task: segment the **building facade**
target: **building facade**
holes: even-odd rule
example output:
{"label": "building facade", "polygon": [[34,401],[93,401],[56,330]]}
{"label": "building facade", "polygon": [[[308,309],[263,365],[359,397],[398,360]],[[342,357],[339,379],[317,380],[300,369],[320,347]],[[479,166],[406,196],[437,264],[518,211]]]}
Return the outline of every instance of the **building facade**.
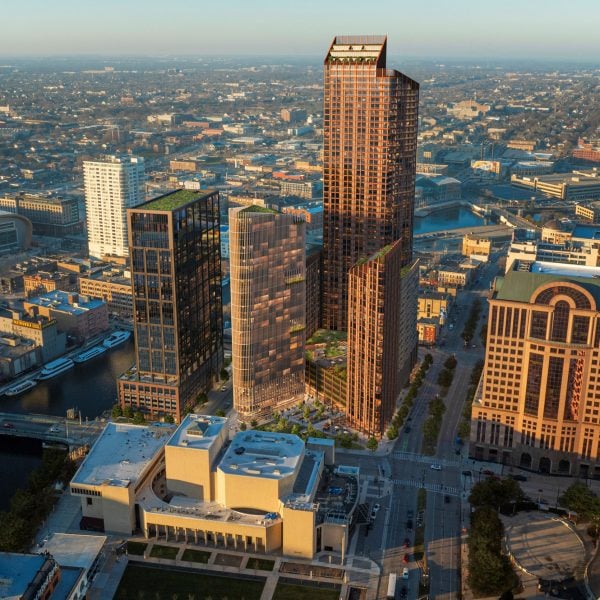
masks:
{"label": "building facade", "polygon": [[29,194],[21,194],[13,197],[0,198],[0,209],[15,213],[23,216],[30,220],[35,234],[62,237],[80,232],[82,227],[77,198],[59,198]]}
{"label": "building facade", "polygon": [[544,472],[576,475],[580,477],[600,477],[600,289],[598,268],[535,262],[526,270],[519,270],[518,261],[504,278],[499,278],[490,301],[485,364],[479,389],[473,402],[470,453],[474,457]]}
{"label": "building facade", "polygon": [[113,256],[124,257],[128,256],[127,217],[127,208],[136,206],[144,202],[144,159],[137,157],[124,157],[108,156],[105,160],[83,162],[89,254],[91,257],[100,259],[105,256]]}
{"label": "building facade", "polygon": [[400,240],[400,259],[402,266],[410,264],[412,257],[412,228],[415,179],[418,100],[418,84],[403,74],[386,68],[386,37],[335,37],[324,61],[324,250],[323,273],[323,326],[328,329],[346,330],[348,318],[348,273],[359,258],[373,254],[388,244]]}
{"label": "building facade", "polygon": [[180,190],[161,196],[128,211],[128,228],[134,303],[133,308],[136,363],[134,368],[121,375],[118,381],[120,403],[150,415],[168,414],[179,420],[185,408],[193,406],[198,394],[210,390],[223,365],[223,326],[221,281],[219,192],[196,192]]}
{"label": "building facade", "polygon": [[133,315],[133,295],[131,278],[126,276],[124,272],[119,272],[107,271],[79,278],[79,291],[83,294],[103,300],[107,305],[109,313],[118,315],[125,319],[131,319]]}
{"label": "building facade", "polygon": [[[398,240],[364,261],[359,261],[351,270],[349,276],[348,350],[347,369],[348,373],[346,415],[350,425],[365,434],[379,438],[383,435],[394,414],[398,397],[404,380],[414,361],[417,345],[416,317],[417,287],[417,265],[402,267],[402,242]],[[402,331],[408,321],[414,324],[411,339],[405,339]]]}
{"label": "building facade", "polygon": [[243,416],[268,416],[274,411],[302,400],[304,395],[304,352],[306,320],[305,222],[298,217],[255,206],[243,208],[232,208],[229,212],[233,387],[234,407]]}

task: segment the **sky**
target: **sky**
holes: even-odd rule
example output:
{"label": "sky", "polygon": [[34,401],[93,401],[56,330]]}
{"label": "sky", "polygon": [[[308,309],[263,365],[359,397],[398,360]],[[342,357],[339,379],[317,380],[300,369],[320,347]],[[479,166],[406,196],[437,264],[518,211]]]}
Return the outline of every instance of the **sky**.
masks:
{"label": "sky", "polygon": [[449,59],[454,58],[483,58],[560,59],[568,61],[600,62],[600,0],[317,0],[3,0],[0,5],[0,56],[131,55],[157,56],[172,55],[278,55],[323,56],[334,34],[388,34],[388,54],[417,58]]}

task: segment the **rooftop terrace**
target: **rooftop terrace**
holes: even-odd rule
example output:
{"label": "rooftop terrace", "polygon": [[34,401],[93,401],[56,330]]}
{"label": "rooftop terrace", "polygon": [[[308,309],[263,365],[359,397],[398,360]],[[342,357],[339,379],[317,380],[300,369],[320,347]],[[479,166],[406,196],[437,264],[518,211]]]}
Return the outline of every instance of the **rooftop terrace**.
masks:
{"label": "rooftop terrace", "polygon": [[173,426],[161,425],[143,426],[119,423],[109,423],[95,443],[71,482],[72,486],[83,485],[99,486],[103,484],[124,487],[136,482],[156,454],[165,444],[169,436],[173,431]]}

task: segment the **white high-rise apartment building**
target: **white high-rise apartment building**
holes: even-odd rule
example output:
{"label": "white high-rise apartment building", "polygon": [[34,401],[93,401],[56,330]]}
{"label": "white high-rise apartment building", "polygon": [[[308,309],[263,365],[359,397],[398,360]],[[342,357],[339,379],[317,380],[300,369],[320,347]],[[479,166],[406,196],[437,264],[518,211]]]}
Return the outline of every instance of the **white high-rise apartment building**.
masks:
{"label": "white high-rise apartment building", "polygon": [[111,255],[121,257],[128,257],[127,216],[127,208],[135,207],[145,201],[144,186],[145,175],[143,158],[130,156],[108,156],[100,160],[83,162],[84,174],[89,256],[95,258]]}

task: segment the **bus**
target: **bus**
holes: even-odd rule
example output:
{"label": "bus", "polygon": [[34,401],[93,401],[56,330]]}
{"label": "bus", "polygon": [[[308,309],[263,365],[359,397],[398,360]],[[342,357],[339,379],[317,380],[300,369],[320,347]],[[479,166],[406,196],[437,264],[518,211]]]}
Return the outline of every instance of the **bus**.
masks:
{"label": "bus", "polygon": [[397,577],[396,573],[391,573],[389,577],[388,584],[386,599],[390,600],[395,600]]}

